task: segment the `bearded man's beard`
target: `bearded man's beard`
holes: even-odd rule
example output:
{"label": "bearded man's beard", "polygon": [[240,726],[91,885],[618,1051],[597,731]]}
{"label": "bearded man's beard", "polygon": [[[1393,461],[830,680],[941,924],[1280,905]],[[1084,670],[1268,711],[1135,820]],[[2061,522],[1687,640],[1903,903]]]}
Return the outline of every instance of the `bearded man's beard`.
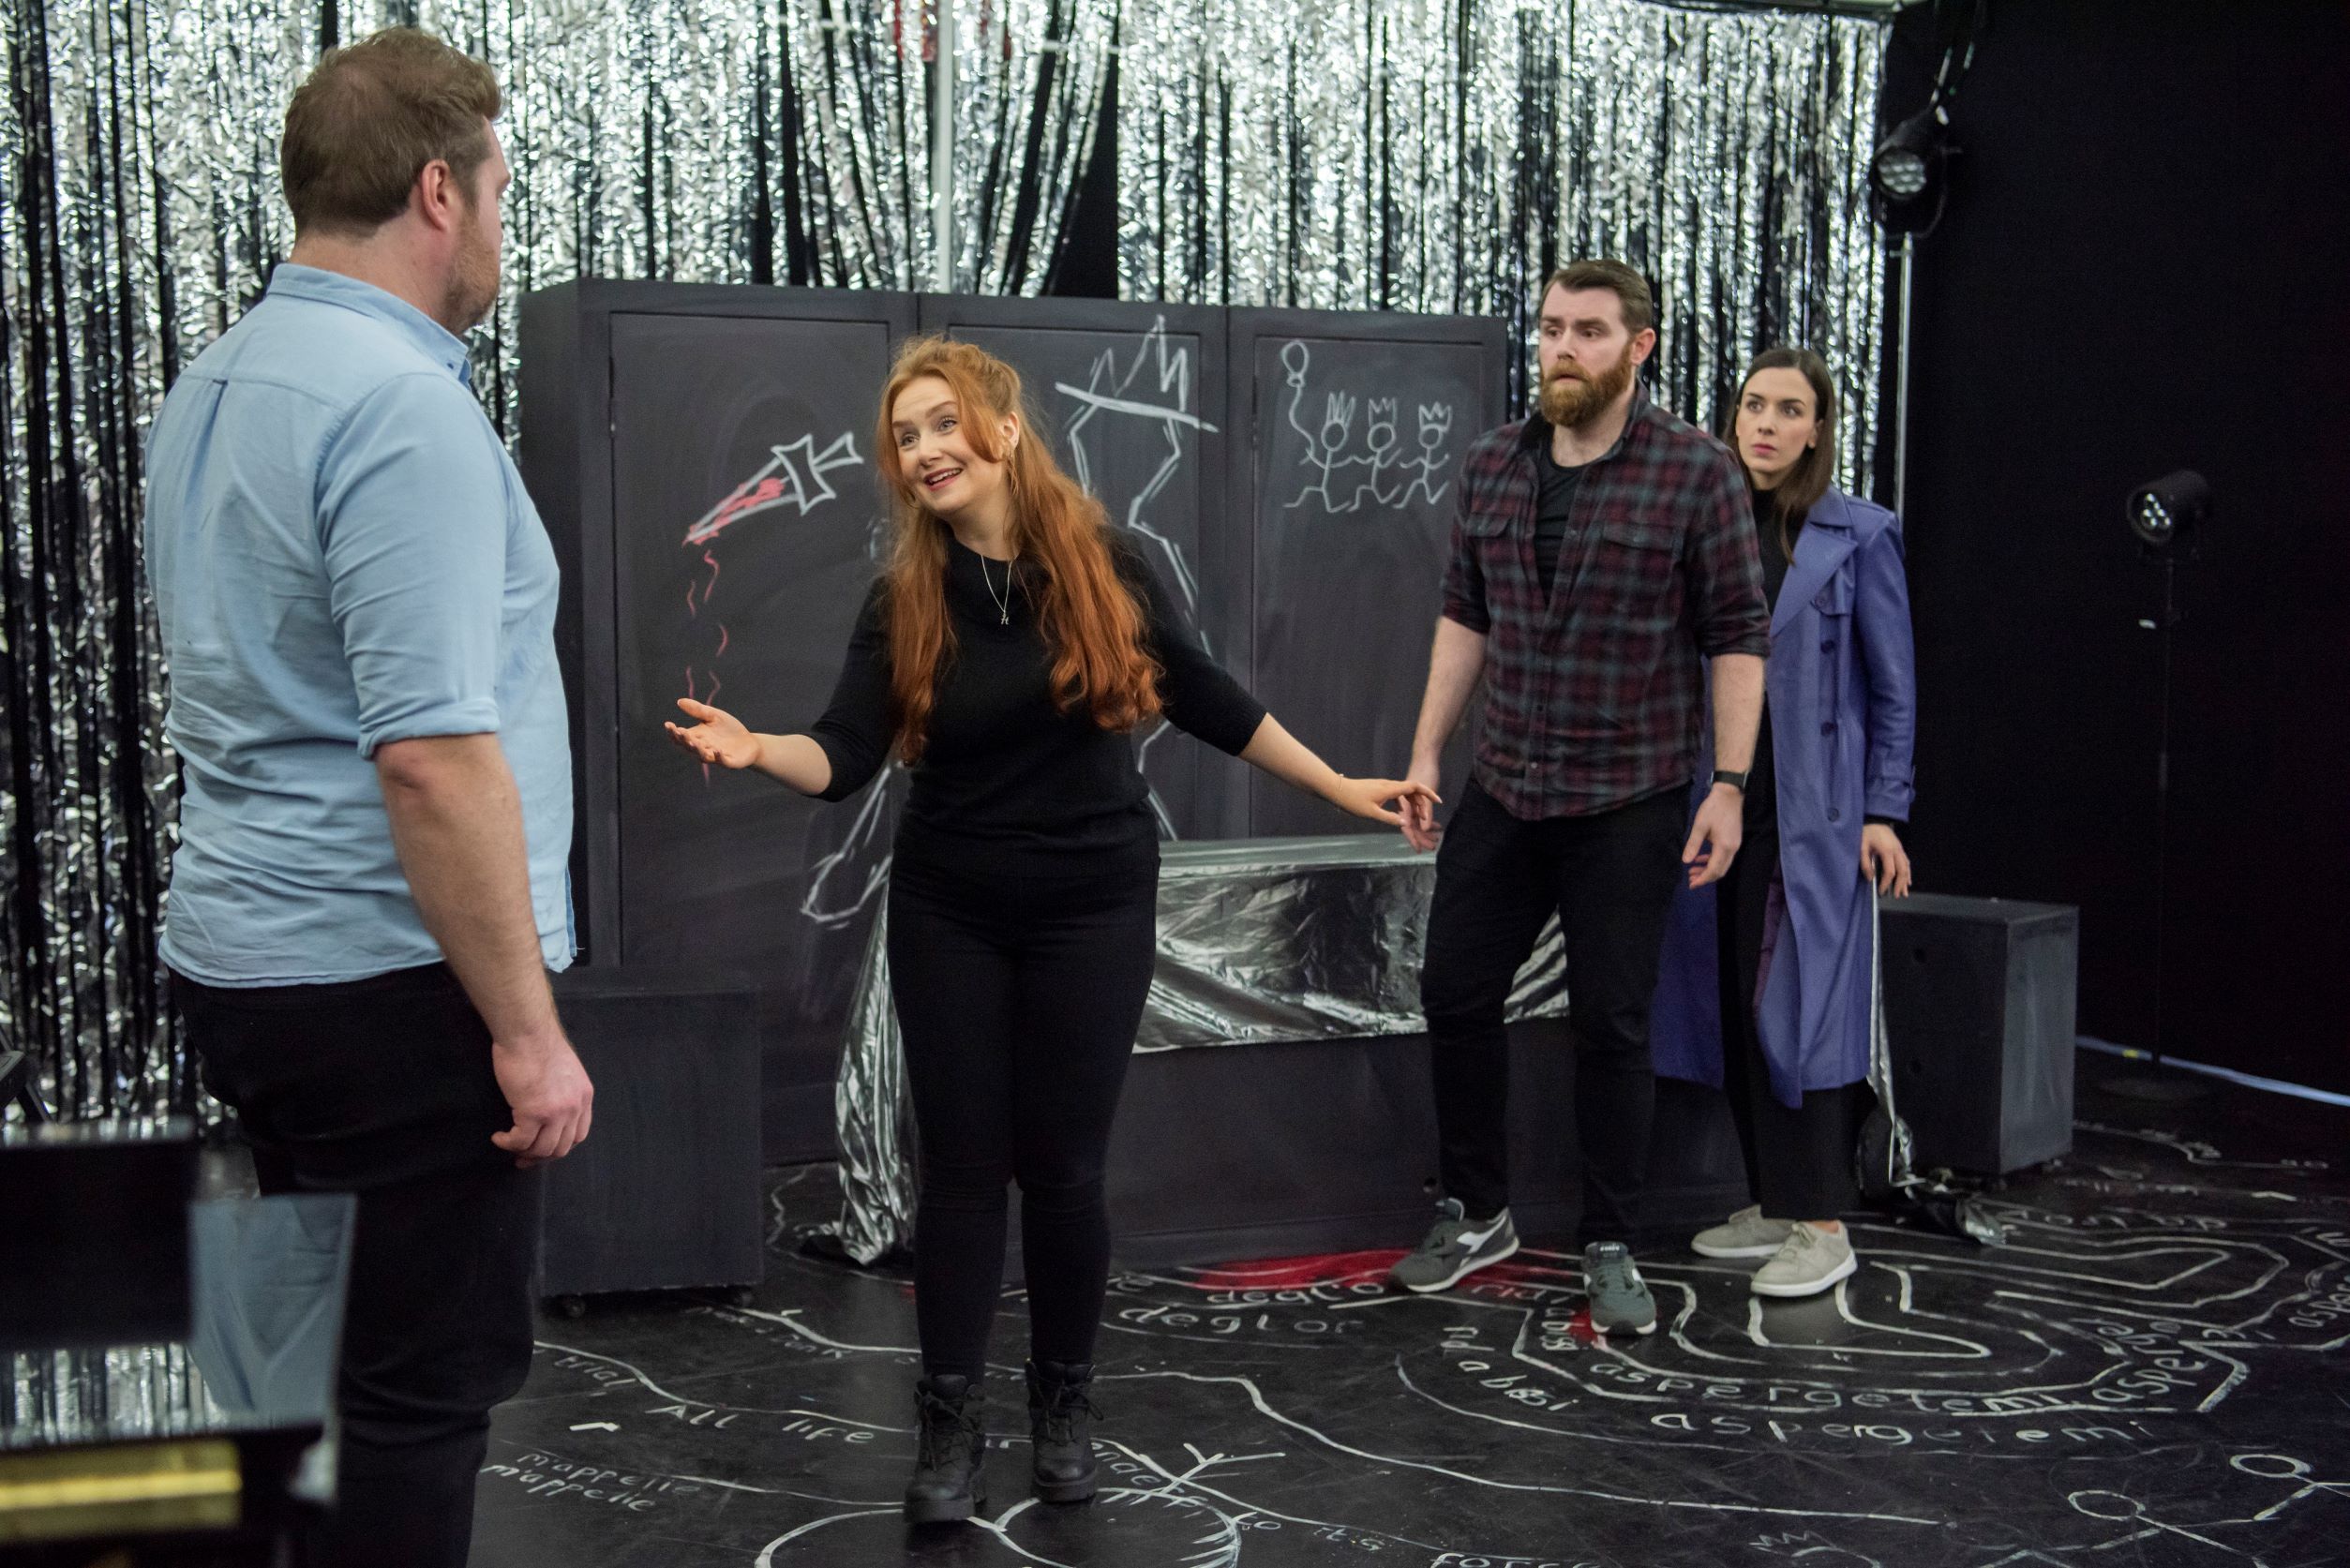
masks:
{"label": "bearded man's beard", "polygon": [[470,215],[460,242],[439,319],[453,332],[462,336],[483,321],[496,302],[500,286],[500,255],[478,218]]}
{"label": "bearded man's beard", "polygon": [[1552,426],[1566,428],[1580,428],[1598,417],[1628,387],[1637,370],[1628,345],[1615,365],[1588,379],[1572,373],[1580,367],[1563,363],[1543,383],[1539,399],[1540,412]]}

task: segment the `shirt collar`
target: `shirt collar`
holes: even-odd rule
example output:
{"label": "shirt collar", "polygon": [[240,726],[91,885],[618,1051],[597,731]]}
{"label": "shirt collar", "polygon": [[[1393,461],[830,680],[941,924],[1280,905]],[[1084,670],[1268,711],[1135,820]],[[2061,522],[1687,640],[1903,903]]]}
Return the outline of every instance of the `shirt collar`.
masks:
{"label": "shirt collar", "polygon": [[[1593,461],[1605,462],[1618,455],[1624,449],[1636,427],[1641,424],[1651,406],[1644,385],[1635,382],[1624,427],[1609,449]],[[1554,427],[1538,411],[1529,414],[1520,431],[1519,441],[1526,453],[1533,454],[1547,446]]]}
{"label": "shirt collar", "polygon": [[282,261],[274,269],[266,293],[337,306],[394,325],[407,335],[426,355],[447,369],[470,389],[471,363],[468,344],[410,303],[379,287],[345,274]]}

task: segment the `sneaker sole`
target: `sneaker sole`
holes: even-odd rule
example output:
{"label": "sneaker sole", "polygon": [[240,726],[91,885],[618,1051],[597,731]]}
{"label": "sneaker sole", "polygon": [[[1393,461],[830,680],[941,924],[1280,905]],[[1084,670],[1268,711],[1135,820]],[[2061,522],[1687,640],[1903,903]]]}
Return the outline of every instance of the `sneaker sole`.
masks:
{"label": "sneaker sole", "polygon": [[1824,1292],[1857,1271],[1857,1258],[1849,1254],[1838,1267],[1819,1280],[1798,1286],[1766,1285],[1758,1280],[1749,1283],[1752,1293],[1761,1296],[1783,1299],[1802,1298]]}
{"label": "sneaker sole", "polygon": [[1657,1322],[1653,1318],[1644,1323],[1638,1324],[1600,1325],[1594,1318],[1593,1324],[1594,1330],[1601,1335],[1626,1329],[1639,1336],[1648,1336],[1654,1333]]}
{"label": "sneaker sole", "polygon": [[917,1502],[909,1501],[903,1505],[906,1521],[916,1525],[959,1523],[968,1521],[976,1511],[985,1508],[984,1495],[975,1495],[970,1498]]}
{"label": "sneaker sole", "polygon": [[1432,1293],[1449,1289],[1470,1274],[1477,1270],[1506,1260],[1519,1250],[1519,1242],[1514,1235],[1505,1248],[1489,1255],[1474,1257],[1466,1261],[1448,1277],[1439,1281],[1425,1283],[1411,1283],[1397,1279],[1392,1281],[1416,1293]]}
{"label": "sneaker sole", "polygon": [[1692,1240],[1691,1250],[1699,1256],[1718,1260],[1766,1260],[1776,1255],[1784,1242],[1784,1238],[1779,1242],[1745,1247],[1723,1247]]}

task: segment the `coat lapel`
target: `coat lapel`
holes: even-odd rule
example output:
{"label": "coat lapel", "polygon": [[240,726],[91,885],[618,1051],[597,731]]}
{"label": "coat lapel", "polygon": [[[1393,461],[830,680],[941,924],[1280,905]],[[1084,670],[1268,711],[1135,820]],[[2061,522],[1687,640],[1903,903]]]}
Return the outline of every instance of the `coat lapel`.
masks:
{"label": "coat lapel", "polygon": [[1834,575],[1857,546],[1857,542],[1842,494],[1831,488],[1814,506],[1796,542],[1795,553],[1772,617],[1772,633],[1775,636],[1783,632]]}

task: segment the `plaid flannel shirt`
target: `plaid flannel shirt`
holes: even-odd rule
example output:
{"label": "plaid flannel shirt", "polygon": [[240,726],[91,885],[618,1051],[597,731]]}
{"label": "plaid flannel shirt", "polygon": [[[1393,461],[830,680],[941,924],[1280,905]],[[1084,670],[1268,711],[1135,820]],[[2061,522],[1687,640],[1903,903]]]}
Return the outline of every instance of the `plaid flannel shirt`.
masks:
{"label": "plaid flannel shirt", "polygon": [[1706,710],[1701,658],[1723,654],[1769,655],[1769,620],[1744,472],[1728,447],[1636,393],[1624,435],[1582,473],[1550,591],[1539,582],[1534,544],[1539,485],[1535,443],[1549,440],[1552,426],[1537,416],[1485,434],[1465,455],[1442,614],[1486,637],[1485,700],[1477,724],[1473,779],[1517,818],[1594,814],[1691,781]]}

